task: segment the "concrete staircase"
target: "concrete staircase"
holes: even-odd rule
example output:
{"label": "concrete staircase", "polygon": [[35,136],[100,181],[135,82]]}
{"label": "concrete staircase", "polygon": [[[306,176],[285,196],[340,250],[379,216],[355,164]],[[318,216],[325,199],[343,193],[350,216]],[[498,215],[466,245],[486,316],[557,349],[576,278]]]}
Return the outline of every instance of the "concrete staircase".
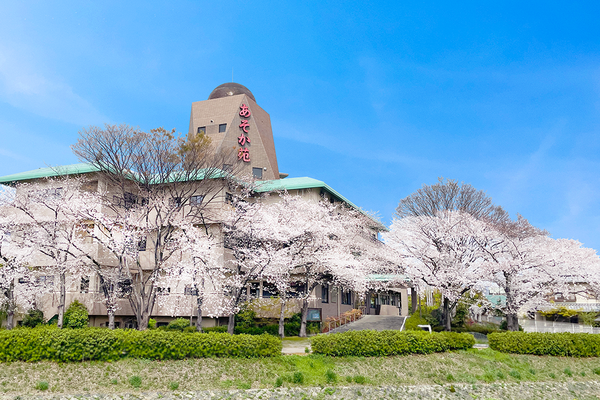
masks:
{"label": "concrete staircase", "polygon": [[366,315],[354,322],[348,323],[332,330],[328,333],[338,333],[353,330],[375,330],[379,331],[386,330],[403,330],[406,317],[396,316],[374,315]]}

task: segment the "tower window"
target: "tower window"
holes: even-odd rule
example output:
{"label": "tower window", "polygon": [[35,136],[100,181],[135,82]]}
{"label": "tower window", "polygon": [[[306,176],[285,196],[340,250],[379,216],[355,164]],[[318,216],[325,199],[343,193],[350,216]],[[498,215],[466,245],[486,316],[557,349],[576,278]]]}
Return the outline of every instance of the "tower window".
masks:
{"label": "tower window", "polygon": [[222,133],[226,131],[227,124],[220,124],[219,127],[219,133]]}
{"label": "tower window", "polygon": [[206,134],[206,127],[204,126],[202,127],[198,127],[197,133],[200,134]]}
{"label": "tower window", "polygon": [[259,168],[255,167],[252,169],[253,175],[253,177],[257,179],[262,179],[263,175],[263,168]]}

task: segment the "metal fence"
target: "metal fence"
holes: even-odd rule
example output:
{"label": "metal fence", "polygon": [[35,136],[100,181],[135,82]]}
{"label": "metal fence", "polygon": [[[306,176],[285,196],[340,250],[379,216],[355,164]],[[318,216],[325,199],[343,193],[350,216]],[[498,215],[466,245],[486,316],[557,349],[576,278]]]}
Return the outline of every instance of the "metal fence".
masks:
{"label": "metal fence", "polygon": [[560,332],[583,333],[600,333],[600,328],[593,327],[588,325],[583,325],[574,323],[539,320],[520,319],[519,323],[523,328],[525,332],[538,332],[545,333],[543,332],[554,333]]}

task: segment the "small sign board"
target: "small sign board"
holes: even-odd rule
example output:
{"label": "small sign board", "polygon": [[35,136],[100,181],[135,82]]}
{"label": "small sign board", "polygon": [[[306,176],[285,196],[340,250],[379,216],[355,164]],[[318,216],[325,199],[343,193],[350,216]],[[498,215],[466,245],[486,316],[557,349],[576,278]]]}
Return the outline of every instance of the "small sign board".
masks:
{"label": "small sign board", "polygon": [[308,310],[307,321],[312,322],[320,322],[322,321],[322,317],[321,308],[309,308]]}

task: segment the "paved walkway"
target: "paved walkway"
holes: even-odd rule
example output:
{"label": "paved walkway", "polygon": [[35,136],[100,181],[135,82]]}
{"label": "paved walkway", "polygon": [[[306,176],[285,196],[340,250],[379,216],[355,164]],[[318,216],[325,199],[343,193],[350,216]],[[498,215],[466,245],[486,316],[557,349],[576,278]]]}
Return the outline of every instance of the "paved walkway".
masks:
{"label": "paved walkway", "polygon": [[284,338],[282,341],[282,354],[290,354],[305,355],[307,354],[305,350],[306,348],[311,349],[310,342],[309,338],[291,337],[293,338]]}
{"label": "paved walkway", "polygon": [[386,330],[402,330],[403,328],[405,317],[395,316],[367,315],[354,322],[343,325],[331,331],[330,333],[338,333],[353,330],[375,330],[379,331]]}

